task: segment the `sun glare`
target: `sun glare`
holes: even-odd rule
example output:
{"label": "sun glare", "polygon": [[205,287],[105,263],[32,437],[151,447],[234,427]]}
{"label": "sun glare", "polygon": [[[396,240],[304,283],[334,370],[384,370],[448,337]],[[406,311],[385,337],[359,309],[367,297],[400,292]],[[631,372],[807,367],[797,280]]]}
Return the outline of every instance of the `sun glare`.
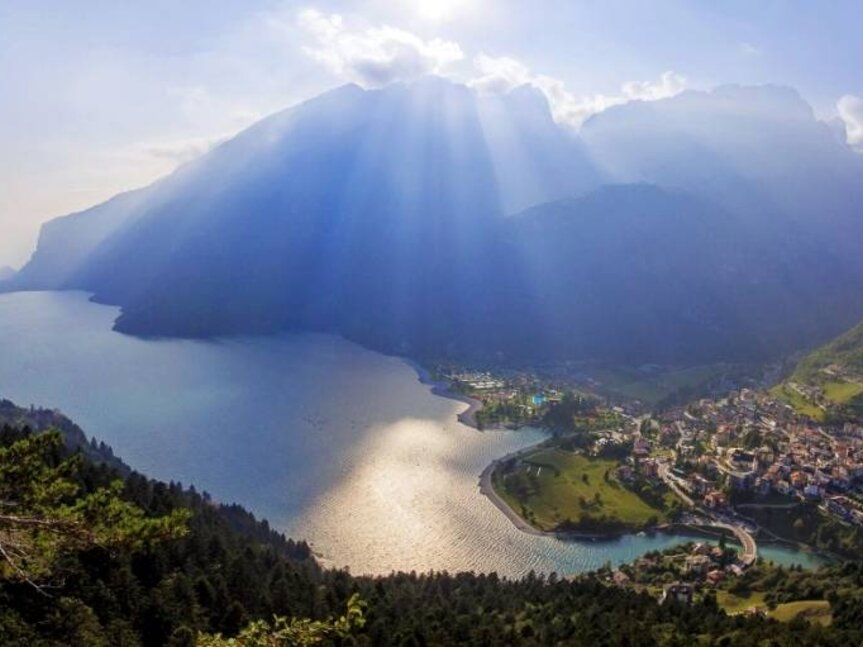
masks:
{"label": "sun glare", "polygon": [[414,6],[418,16],[424,20],[431,22],[442,22],[452,20],[464,8],[467,3],[465,0],[413,0],[412,4]]}

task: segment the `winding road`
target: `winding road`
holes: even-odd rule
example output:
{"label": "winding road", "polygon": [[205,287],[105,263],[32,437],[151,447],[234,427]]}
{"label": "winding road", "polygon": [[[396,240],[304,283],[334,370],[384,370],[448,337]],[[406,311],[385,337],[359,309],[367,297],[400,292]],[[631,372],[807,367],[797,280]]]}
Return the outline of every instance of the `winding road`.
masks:
{"label": "winding road", "polygon": [[668,487],[690,507],[695,507],[695,504],[693,500],[683,489],[678,483],[676,478],[671,473],[671,463],[660,463],[658,467],[658,474]]}
{"label": "winding road", "polygon": [[716,519],[715,515],[711,511],[705,510],[696,505],[692,498],[686,493],[679,483],[677,478],[671,473],[671,462],[658,465],[658,474],[668,487],[690,507],[705,515],[707,523],[703,524],[732,532],[737,540],[741,544],[743,551],[739,559],[744,568],[751,566],[757,558],[757,544],[751,533],[743,526]]}
{"label": "winding road", "polygon": [[731,531],[743,548],[743,553],[738,557],[745,569],[753,564],[757,557],[757,545],[754,538],[746,529],[741,526],[712,520],[710,524],[711,526]]}

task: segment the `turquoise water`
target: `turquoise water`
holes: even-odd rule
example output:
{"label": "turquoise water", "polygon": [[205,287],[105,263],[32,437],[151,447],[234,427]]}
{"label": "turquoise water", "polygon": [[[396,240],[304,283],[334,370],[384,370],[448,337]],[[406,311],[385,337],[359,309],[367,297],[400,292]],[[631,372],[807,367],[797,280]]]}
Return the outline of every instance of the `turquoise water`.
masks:
{"label": "turquoise water", "polygon": [[[82,292],[0,294],[0,395],[19,403],[59,408],[139,470],[155,478],[180,481],[210,492],[218,500],[240,502],[294,537],[308,539],[326,563],[350,567],[354,573],[386,573],[392,570],[477,570],[518,576],[528,571],[570,573],[631,560],[649,550],[665,549],[681,539],[663,534],[629,536],[602,542],[568,542],[519,532],[478,490],[478,475],[491,460],[541,440],[541,430],[479,432],[457,423],[456,414],[467,405],[432,395],[407,364],[331,336],[303,334],[212,341],[142,340],[110,331],[118,310],[90,303]],[[767,547],[761,553],[782,563],[814,563],[808,554]]]}
{"label": "turquoise water", "polygon": [[806,568],[816,568],[829,563],[827,559],[812,553],[774,544],[760,544],[758,547],[758,553],[760,557],[767,561],[771,561],[777,564],[785,566],[800,565]]}

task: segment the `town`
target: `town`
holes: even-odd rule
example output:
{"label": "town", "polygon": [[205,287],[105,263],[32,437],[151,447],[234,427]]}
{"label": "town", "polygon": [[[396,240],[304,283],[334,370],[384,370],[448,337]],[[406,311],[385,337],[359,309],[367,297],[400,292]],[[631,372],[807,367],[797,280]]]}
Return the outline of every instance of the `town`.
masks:
{"label": "town", "polygon": [[743,389],[720,400],[700,400],[689,405],[664,412],[658,416],[658,431],[649,441],[643,431],[647,425],[642,425],[638,435],[636,461],[651,461],[643,456],[645,445],[669,447],[674,466],[666,476],[692,500],[711,510],[728,510],[749,505],[787,505],[796,501],[818,503],[821,511],[847,523],[863,525],[863,499],[856,486],[863,476],[863,427],[848,422],[837,428],[827,428],[795,411],[791,406],[761,392]]}
{"label": "town", "polygon": [[[544,464],[560,471],[563,463],[550,464],[550,446],[556,451],[574,448],[594,460],[614,456],[617,482],[640,492],[645,482],[665,488],[677,498],[673,512],[665,517],[675,525],[721,538],[723,548],[698,542],[686,555],[678,555],[678,578],[664,586],[664,597],[690,598],[694,587],[715,586],[726,577],[739,576],[758,560],[757,542],[782,542],[805,547],[828,556],[852,556],[863,544],[863,427],[855,423],[832,425],[809,417],[765,388],[735,388],[722,397],[703,398],[655,412],[641,402],[610,399],[584,389],[583,383],[544,379],[528,372],[502,374],[494,371],[452,370],[440,373],[456,391],[482,402],[476,418],[483,426],[547,426],[555,433],[542,449],[507,461],[511,474],[520,467],[537,483]],[[509,506],[527,516],[528,525],[542,530],[533,511],[509,496]],[[574,398],[591,400],[593,407],[566,407]],[[633,571],[619,570],[612,573],[615,580],[631,580]],[[725,539],[734,539],[742,550],[724,550]],[[651,566],[642,559],[635,563],[635,568]]]}

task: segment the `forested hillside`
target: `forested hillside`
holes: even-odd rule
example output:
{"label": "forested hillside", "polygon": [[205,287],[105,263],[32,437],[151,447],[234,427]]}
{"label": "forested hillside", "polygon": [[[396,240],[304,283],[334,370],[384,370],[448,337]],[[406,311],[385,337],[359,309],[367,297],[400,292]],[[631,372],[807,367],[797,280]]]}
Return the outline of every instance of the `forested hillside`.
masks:
{"label": "forested hillside", "polygon": [[[355,577],[343,571],[320,568],[306,544],[286,539],[241,508],[217,504],[190,488],[152,481],[134,472],[122,481],[118,502],[104,509],[115,511],[122,501],[124,522],[116,527],[140,527],[141,537],[125,535],[118,541],[73,542],[52,554],[46,570],[25,580],[4,562],[0,584],[0,645],[219,645],[253,621],[281,615],[283,640],[274,640],[259,623],[245,630],[243,645],[315,644],[409,645],[455,644],[691,645],[696,638],[703,644],[765,645],[857,645],[863,637],[863,567],[852,565],[790,581],[783,590],[804,585],[809,593],[833,600],[833,627],[810,626],[803,622],[781,624],[756,617],[726,616],[710,596],[692,606],[659,605],[654,596],[610,586],[599,573],[571,579],[531,576],[513,582],[491,574],[401,573],[383,577]],[[27,490],[31,477],[7,478],[15,471],[12,456],[38,458],[27,474],[57,475],[78,485],[78,492],[61,494],[71,506],[111,487],[119,472],[73,455],[50,435],[33,436],[28,429],[5,424],[0,435],[0,484],[4,489],[4,506]],[[7,548],[13,535],[6,507],[0,517],[0,543]]]}

